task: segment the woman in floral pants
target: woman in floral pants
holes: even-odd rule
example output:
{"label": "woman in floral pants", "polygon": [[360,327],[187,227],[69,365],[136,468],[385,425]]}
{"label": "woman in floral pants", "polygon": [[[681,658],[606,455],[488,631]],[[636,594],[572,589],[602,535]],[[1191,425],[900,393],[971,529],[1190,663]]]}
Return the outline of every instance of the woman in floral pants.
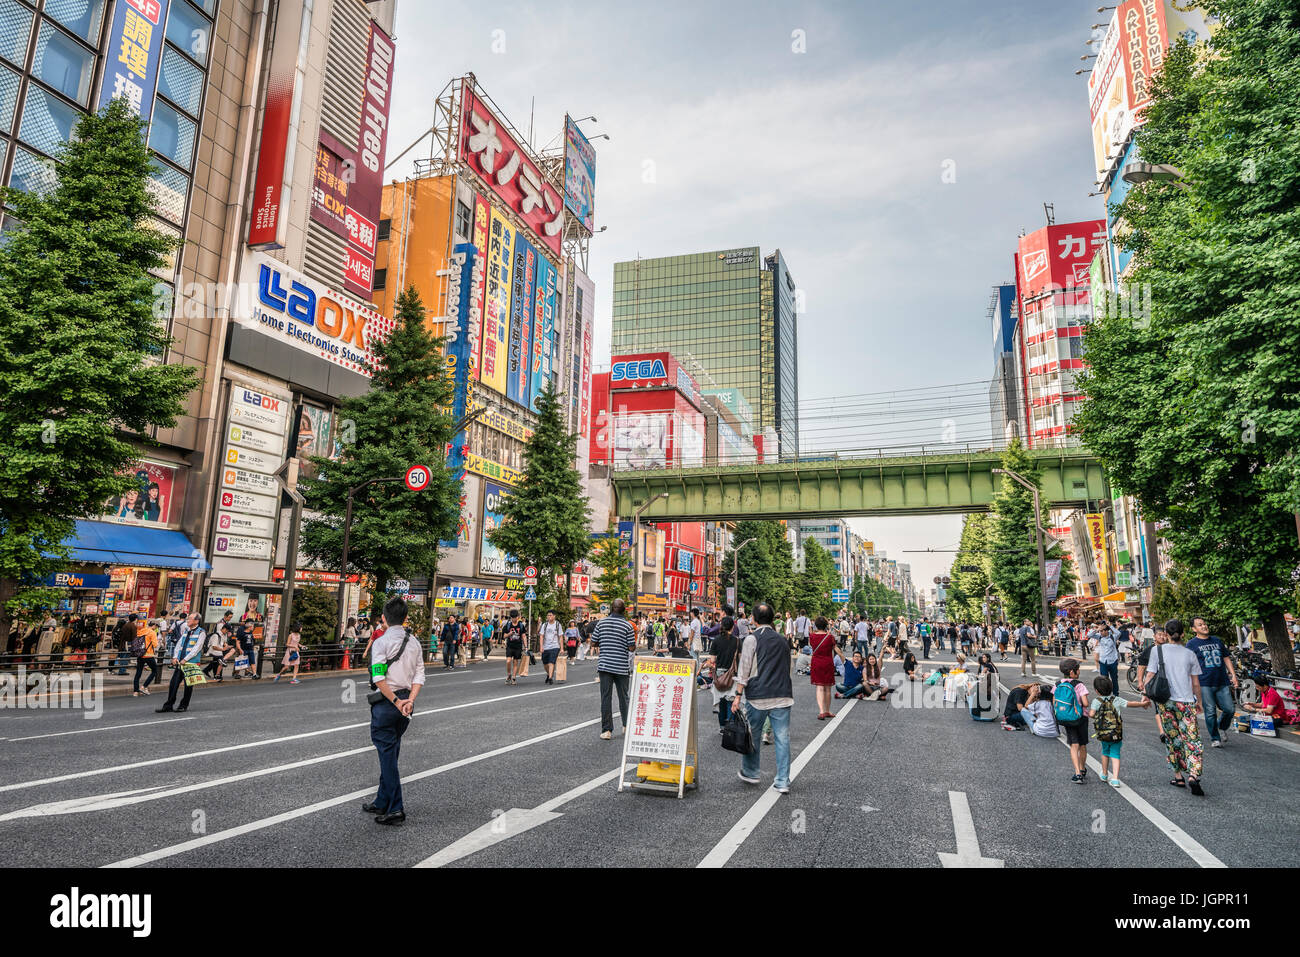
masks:
{"label": "woman in floral pants", "polygon": [[1172,701],[1156,706],[1158,720],[1167,751],[1168,760],[1175,777],[1174,782],[1176,787],[1184,774],[1190,782],[1197,782],[1197,787],[1193,787],[1193,793],[1197,793],[1202,772],[1203,747],[1200,738],[1197,718],[1198,708],[1195,704]]}

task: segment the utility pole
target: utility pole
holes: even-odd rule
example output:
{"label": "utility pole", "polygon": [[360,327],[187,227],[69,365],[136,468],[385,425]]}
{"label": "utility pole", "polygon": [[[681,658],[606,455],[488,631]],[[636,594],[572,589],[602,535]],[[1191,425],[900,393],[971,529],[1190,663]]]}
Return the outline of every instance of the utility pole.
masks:
{"label": "utility pole", "polygon": [[660,499],[668,497],[666,492],[662,492],[649,499],[634,511],[632,535],[632,571],[633,575],[632,598],[632,616],[634,620],[638,613],[638,603],[640,588],[640,570],[639,566],[640,552],[639,544],[640,516],[649,506]]}

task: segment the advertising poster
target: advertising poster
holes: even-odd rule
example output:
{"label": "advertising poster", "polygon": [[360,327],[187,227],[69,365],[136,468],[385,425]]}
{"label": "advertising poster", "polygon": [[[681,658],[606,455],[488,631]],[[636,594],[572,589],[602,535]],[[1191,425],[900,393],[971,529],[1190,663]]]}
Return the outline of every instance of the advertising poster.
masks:
{"label": "advertising poster", "polygon": [[154,570],[142,570],[136,574],[134,598],[137,606],[145,606],[144,614],[151,618],[155,615],[161,580],[161,572]]}
{"label": "advertising poster", "polygon": [[613,429],[614,453],[614,468],[619,469],[655,469],[667,467],[668,422],[667,415],[662,413],[624,413],[616,416]]}
{"label": "advertising poster", "polygon": [[1032,298],[1051,288],[1059,289],[1084,289],[1081,302],[1086,303],[1088,299],[1089,268],[1095,254],[1106,243],[1106,225],[1104,219],[1075,223],[1061,224],[1045,227],[1020,238],[1018,252],[1020,268],[1019,291],[1022,301]]}
{"label": "advertising poster", "polygon": [[116,5],[106,47],[119,55],[105,58],[105,67],[97,109],[101,109],[118,97],[125,99],[134,113],[147,123],[151,117],[161,57],[161,51],[169,0],[124,0]]}
{"label": "advertising poster", "polygon": [[173,518],[176,502],[179,467],[146,461],[138,464],[132,471],[134,482],[123,494],[110,499],[106,504],[102,520],[124,524],[154,524],[162,526],[178,524]]}
{"label": "advertising poster", "polygon": [[[477,340],[478,320],[474,296],[475,278],[483,273],[483,261],[473,243],[461,243],[455,247],[449,266],[452,271],[447,286],[447,315],[457,318],[446,347],[446,357],[454,388],[452,415],[457,421],[465,415],[473,396],[474,381],[470,373],[471,352]],[[463,463],[468,441],[467,431],[463,429],[452,438],[446,465],[461,479],[460,528],[457,539],[440,541],[443,548],[456,548],[467,542],[466,506]]]}
{"label": "advertising poster", "polygon": [[345,261],[345,290],[368,300],[372,292],[377,224],[380,214],[395,46],[393,41],[372,19],[370,26],[365,82],[360,92],[360,122],[359,139],[355,151],[355,181],[345,216],[346,238],[349,244]]}
{"label": "advertising poster", "polygon": [[296,456],[302,459],[306,459],[312,456],[324,456],[336,461],[342,451],[336,442],[331,441],[333,416],[330,410],[307,404],[301,407]]}
{"label": "advertising poster", "polygon": [[474,198],[474,214],[472,240],[482,267],[474,273],[470,307],[471,321],[476,325],[471,340],[471,351],[469,368],[471,380],[476,382],[481,380],[481,369],[483,322],[486,286],[486,259],[488,248],[488,236],[490,220],[490,207],[481,195],[476,194]]}
{"label": "advertising poster", "polygon": [[1085,517],[1099,581],[1099,594],[1104,595],[1109,594],[1109,578],[1108,555],[1103,513],[1087,513]]}
{"label": "advertising poster", "polygon": [[508,399],[526,407],[529,403],[530,379],[528,357],[532,339],[531,308],[536,275],[536,251],[521,234],[516,232],[513,257],[506,394]]}
{"label": "advertising poster", "polygon": [[483,317],[481,379],[484,385],[501,394],[506,394],[510,324],[511,282],[513,268],[514,228],[495,208],[491,213],[487,243],[487,263],[485,283],[485,306]]}
{"label": "advertising poster", "polygon": [[594,190],[595,160],[594,149],[575,122],[566,114],[565,179],[565,201],[567,206],[588,232],[594,232]]}
{"label": "advertising poster", "polygon": [[537,277],[534,298],[534,333],[531,396],[530,408],[536,411],[537,398],[552,381],[552,357],[555,346],[558,272],[550,262],[539,256]]}
{"label": "advertising poster", "polygon": [[495,482],[485,480],[480,559],[480,574],[495,576],[518,575],[522,572],[519,563],[490,542],[488,538],[489,534],[502,525],[503,517],[500,511],[502,504],[512,495],[511,490]]}
{"label": "advertising poster", "polygon": [[312,184],[310,217],[341,238],[348,239],[346,220],[349,203],[349,191],[355,176],[355,169],[347,172],[345,157],[351,157],[352,151],[344,148],[327,131],[322,130],[318,144]]}
{"label": "advertising poster", "polygon": [[535,239],[559,259],[563,232],[564,199],[543,175],[530,157],[519,145],[506,127],[479,97],[469,83],[463,83],[458,160],[466,164],[496,196],[503,206],[518,215]]}

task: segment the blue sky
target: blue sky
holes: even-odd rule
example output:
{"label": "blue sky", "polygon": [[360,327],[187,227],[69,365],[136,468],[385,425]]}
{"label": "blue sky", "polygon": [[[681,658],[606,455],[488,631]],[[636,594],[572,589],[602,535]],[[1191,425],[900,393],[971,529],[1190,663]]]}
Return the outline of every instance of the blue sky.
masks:
{"label": "blue sky", "polygon": [[[433,124],[433,102],[449,78],[468,71],[525,132],[532,109],[535,148],[558,142],[565,112],[599,117],[583,128],[612,138],[597,141],[596,224],[609,227],[591,243],[591,274],[597,285],[597,357],[608,356],[612,263],[622,260],[747,245],[782,249],[807,304],[799,329],[801,401],[805,410],[805,446],[854,440],[854,447],[939,439],[949,418],[959,443],[988,441],[987,418],[974,409],[978,387],[953,385],[989,378],[994,360],[986,312],[991,285],[1011,278],[1015,237],[1044,224],[1043,202],[1053,202],[1058,223],[1097,218],[1105,211],[1094,196],[1085,76],[1075,76],[1100,5],[1079,0],[937,0],[887,3],[665,2],[653,5],[587,2],[465,5],[398,0],[395,88],[389,155],[394,156]],[[956,546],[959,517],[853,520],[854,528],[912,566],[924,584],[947,567],[952,556],[905,554],[904,549]],[[919,411],[898,419],[824,418],[831,409],[882,408],[890,398]],[[938,402],[890,392],[933,386]],[[389,180],[411,171],[405,160],[387,169]]]}

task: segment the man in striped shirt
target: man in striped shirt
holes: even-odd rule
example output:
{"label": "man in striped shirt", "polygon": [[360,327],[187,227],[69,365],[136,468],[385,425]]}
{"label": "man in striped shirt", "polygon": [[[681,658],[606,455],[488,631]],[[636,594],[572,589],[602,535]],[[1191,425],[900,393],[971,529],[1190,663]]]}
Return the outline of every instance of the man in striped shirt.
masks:
{"label": "man in striped shirt", "polygon": [[602,728],[600,737],[605,740],[611,740],[613,731],[612,690],[617,687],[624,732],[629,723],[629,685],[631,657],[635,650],[635,631],[625,616],[625,601],[616,598],[611,604],[610,614],[601,619],[592,631],[591,642],[599,649],[598,670],[600,683]]}

